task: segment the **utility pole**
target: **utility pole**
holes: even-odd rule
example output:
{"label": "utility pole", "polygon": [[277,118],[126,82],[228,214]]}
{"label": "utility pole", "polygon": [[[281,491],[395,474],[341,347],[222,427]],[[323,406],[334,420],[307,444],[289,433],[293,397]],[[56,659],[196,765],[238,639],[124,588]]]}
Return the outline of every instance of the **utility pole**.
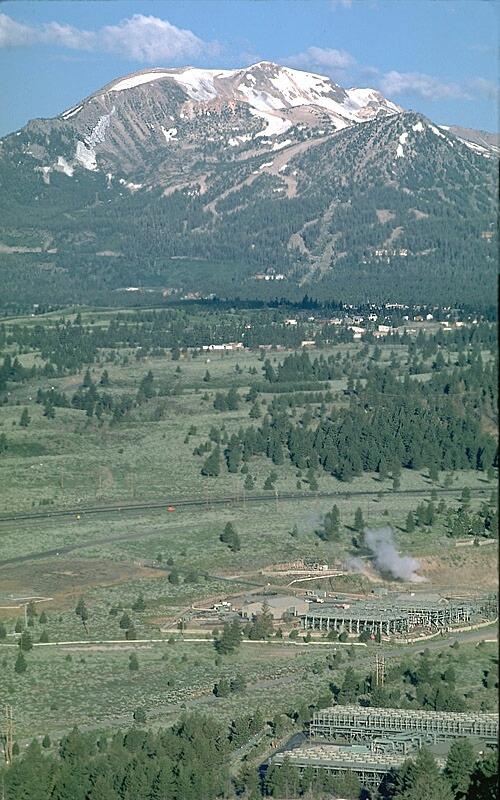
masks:
{"label": "utility pole", "polygon": [[6,764],[9,765],[12,763],[13,755],[13,715],[12,706],[6,704],[5,709],[5,717],[4,752]]}

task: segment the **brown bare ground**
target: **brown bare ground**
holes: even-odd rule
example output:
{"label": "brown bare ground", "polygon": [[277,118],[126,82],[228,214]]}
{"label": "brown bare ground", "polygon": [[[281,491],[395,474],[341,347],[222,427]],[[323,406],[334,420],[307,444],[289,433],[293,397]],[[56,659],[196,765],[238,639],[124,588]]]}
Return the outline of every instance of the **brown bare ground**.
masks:
{"label": "brown bare ground", "polygon": [[496,591],[498,584],[498,553],[496,548],[484,548],[470,547],[457,550],[442,556],[430,556],[418,557],[422,568],[418,571],[425,576],[429,582],[426,587],[459,595],[468,594],[476,596],[479,594]]}
{"label": "brown bare ground", "polygon": [[379,222],[383,224],[395,218],[395,213],[389,210],[385,209],[376,209],[376,214]]}
{"label": "brown bare ground", "polygon": [[53,599],[43,606],[49,608],[64,608],[73,604],[75,596],[79,596],[91,587],[115,585],[140,578],[157,579],[167,575],[162,570],[146,568],[127,563],[114,563],[110,560],[67,558],[62,557],[45,561],[27,562],[17,565],[8,565],[0,568],[0,589],[7,605],[7,595],[22,596],[49,596]]}

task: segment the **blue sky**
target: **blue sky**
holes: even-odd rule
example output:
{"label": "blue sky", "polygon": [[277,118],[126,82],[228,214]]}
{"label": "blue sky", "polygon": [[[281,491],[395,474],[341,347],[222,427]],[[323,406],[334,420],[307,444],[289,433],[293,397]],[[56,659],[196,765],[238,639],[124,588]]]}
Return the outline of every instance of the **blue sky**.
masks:
{"label": "blue sky", "polygon": [[438,122],[498,131],[498,65],[499,3],[494,0],[180,0],[127,2],[120,0],[68,2],[21,1],[0,3],[0,136],[17,129],[34,117],[53,117],[114,78],[150,66],[166,67],[187,65],[225,67],[245,66],[260,60],[269,60],[324,74],[344,86],[374,86],[400,105],[423,113]]}

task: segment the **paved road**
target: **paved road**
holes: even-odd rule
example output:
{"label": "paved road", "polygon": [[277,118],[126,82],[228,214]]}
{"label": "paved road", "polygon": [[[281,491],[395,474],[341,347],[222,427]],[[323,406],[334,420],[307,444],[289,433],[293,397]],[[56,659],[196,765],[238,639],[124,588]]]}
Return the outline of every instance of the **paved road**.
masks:
{"label": "paved road", "polygon": [[[274,503],[307,499],[365,497],[378,496],[381,492],[385,495],[416,496],[414,497],[428,496],[433,489],[440,495],[459,495],[461,488],[442,488],[430,486],[426,488],[405,490],[377,489],[370,491],[357,491],[342,490],[327,492],[291,492],[260,494],[251,494],[214,498],[191,497],[178,499],[170,498],[159,501],[153,501],[94,506],[78,506],[73,508],[27,513],[22,512],[9,515],[0,515],[0,524],[17,521],[37,521],[50,518],[117,513],[123,514],[129,512],[161,509],[166,510],[168,505],[172,505],[175,509],[190,508],[210,509],[214,506],[235,505],[242,505],[269,502]],[[471,493],[476,495],[487,494],[487,488],[471,488]]]}
{"label": "paved road", "polygon": [[[410,651],[429,649],[442,649],[453,645],[455,641],[462,643],[485,641],[496,641],[498,637],[498,628],[496,624],[495,626],[469,631],[453,633],[433,640],[415,641],[401,645],[384,645],[380,648],[370,647],[369,651],[366,643],[348,641],[343,643],[320,640],[307,643],[300,641],[286,641],[282,643],[277,640],[257,640],[243,639],[241,643],[258,646],[291,647],[299,647],[312,648],[320,646],[327,646],[333,648],[348,648],[354,645],[360,648],[360,656],[371,658],[373,652],[380,650],[386,657],[395,657],[406,654]],[[161,637],[130,640],[125,639],[73,640],[42,643],[33,643],[35,647],[50,647],[54,648],[67,646],[86,647],[113,647],[124,645],[130,648],[138,645],[164,643],[168,641],[167,637]],[[211,645],[214,641],[212,637],[187,637],[183,638],[179,636],[176,640],[177,644],[202,643]],[[17,647],[17,642],[1,642],[0,647]]]}

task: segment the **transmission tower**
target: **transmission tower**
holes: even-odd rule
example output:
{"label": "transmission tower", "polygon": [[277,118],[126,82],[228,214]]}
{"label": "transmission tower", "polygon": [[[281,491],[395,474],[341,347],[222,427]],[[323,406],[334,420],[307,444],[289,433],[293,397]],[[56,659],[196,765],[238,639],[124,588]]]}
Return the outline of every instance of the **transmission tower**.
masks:
{"label": "transmission tower", "polygon": [[383,655],[375,654],[375,683],[376,687],[383,687],[385,680],[386,671],[385,668],[385,659]]}
{"label": "transmission tower", "polygon": [[4,752],[6,764],[9,765],[12,763],[13,755],[13,713],[12,706],[6,704],[5,709],[5,722],[4,745]]}

